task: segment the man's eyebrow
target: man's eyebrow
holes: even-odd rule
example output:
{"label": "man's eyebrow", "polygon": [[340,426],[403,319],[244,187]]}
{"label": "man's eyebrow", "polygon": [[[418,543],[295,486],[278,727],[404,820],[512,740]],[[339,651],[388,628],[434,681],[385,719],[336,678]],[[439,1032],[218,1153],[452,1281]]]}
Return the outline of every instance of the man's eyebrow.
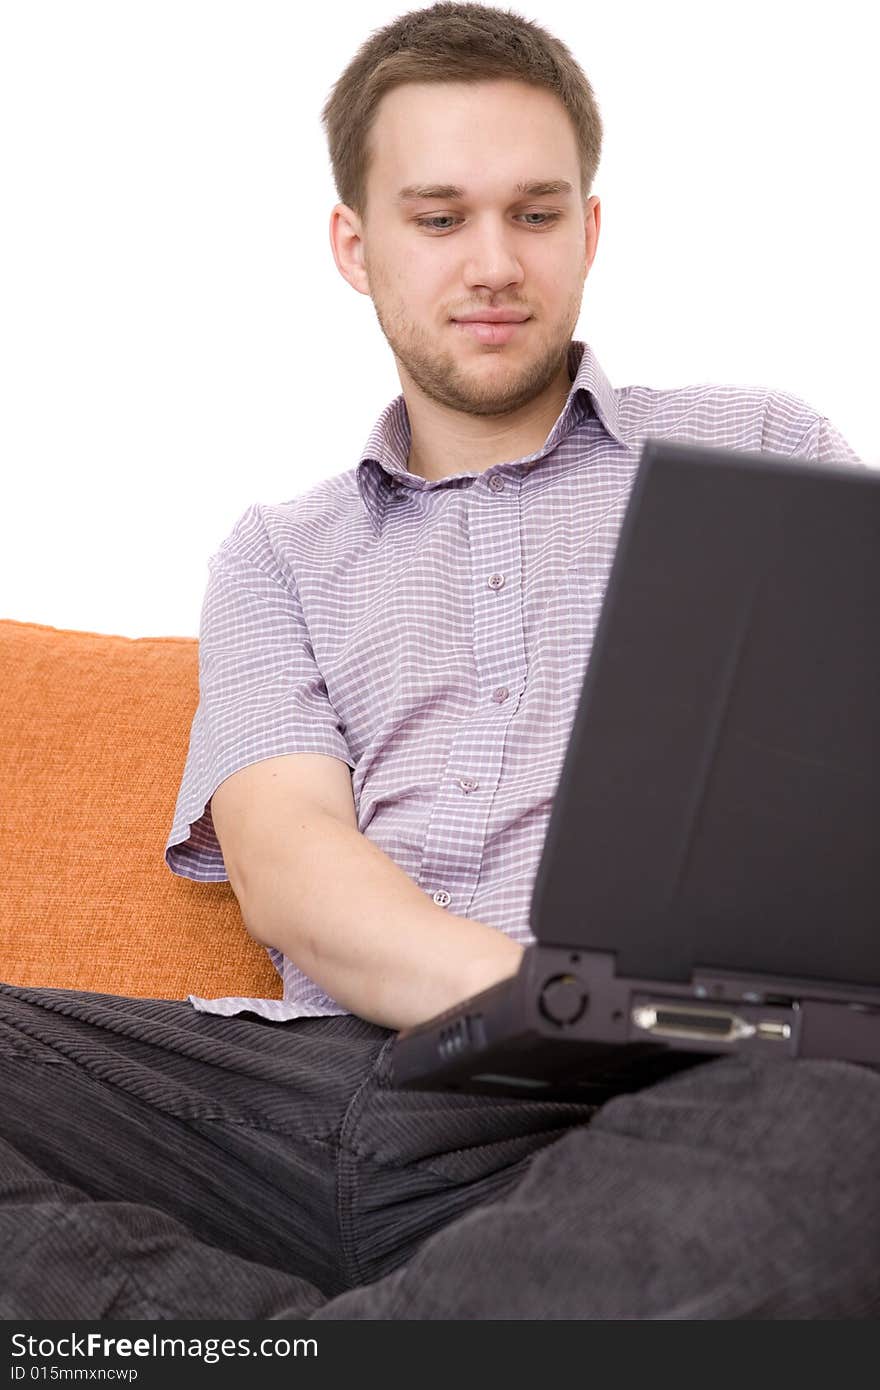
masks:
{"label": "man's eyebrow", "polygon": [[[396,200],[401,203],[412,201],[434,199],[460,199],[467,196],[465,190],[455,185],[419,185],[413,184],[400,189]],[[572,184],[565,180],[557,180],[521,182],[516,185],[514,191],[519,194],[531,197],[551,196],[560,194],[567,195],[573,192]]]}

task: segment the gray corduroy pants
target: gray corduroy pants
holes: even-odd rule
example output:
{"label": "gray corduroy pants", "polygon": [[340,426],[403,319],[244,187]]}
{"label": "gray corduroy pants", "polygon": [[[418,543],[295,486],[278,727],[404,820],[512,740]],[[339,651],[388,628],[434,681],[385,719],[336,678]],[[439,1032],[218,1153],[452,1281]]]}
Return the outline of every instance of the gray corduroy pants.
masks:
{"label": "gray corduroy pants", "polygon": [[577,1104],[396,1091],[388,1084],[391,1032],[351,1015],[273,1024],[247,1014],[229,1018],[197,1013],[187,1002],[0,985],[0,1317],[7,1319],[681,1319],[876,1318],[880,1304],[880,1072],[845,1063],[729,1058],[708,1062],[595,1109]]}

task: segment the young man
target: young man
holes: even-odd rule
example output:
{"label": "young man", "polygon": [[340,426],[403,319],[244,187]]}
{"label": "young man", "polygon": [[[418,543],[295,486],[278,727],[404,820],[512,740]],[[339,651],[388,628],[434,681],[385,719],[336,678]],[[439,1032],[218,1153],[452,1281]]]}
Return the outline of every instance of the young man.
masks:
{"label": "young man", "polygon": [[338,193],[329,231],[339,273],[373,302],[404,390],[381,416],[357,465],[284,504],[250,506],[212,559],[200,630],[200,698],[166,855],[170,870],[200,882],[230,878],[248,931],[269,950],[284,982],[284,999],[153,1001],[0,986],[0,1235],[7,1255],[0,1279],[0,1315],[9,1318],[635,1318],[868,1317],[880,1307],[880,1217],[875,1158],[880,1130],[880,1076],[863,1067],[827,1062],[713,1061],[602,1106],[393,1091],[388,1056],[396,1031],[515,971],[526,942],[531,886],[607,575],[642,441],[650,434],[845,463],[857,457],[826,419],[787,393],[718,387],[612,388],[589,345],[572,339],[600,230],[600,202],[591,193],[602,129],[588,81],[558,40],[506,11],[440,4],[402,17],[363,45],[324,109]]}

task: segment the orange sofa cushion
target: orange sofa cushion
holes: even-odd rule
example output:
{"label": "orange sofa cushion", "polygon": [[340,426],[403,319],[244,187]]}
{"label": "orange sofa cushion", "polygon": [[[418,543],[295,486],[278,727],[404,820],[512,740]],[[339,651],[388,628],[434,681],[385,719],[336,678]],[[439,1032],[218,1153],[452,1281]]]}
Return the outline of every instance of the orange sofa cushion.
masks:
{"label": "orange sofa cushion", "polygon": [[247,934],[229,882],[200,884],[171,874],[163,858],[188,747],[190,726],[198,701],[198,639],[175,637],[126,638],[0,619],[0,970],[0,980],[14,984],[71,988],[141,997],[180,999],[187,995],[281,997],[282,983],[265,950]]}

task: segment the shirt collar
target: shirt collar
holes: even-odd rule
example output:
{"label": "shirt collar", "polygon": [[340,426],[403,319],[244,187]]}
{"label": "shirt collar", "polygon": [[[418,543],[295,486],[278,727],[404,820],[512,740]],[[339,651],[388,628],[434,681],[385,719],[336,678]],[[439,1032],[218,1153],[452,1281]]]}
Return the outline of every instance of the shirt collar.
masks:
{"label": "shirt collar", "polygon": [[[474,473],[462,473],[430,482],[408,471],[407,462],[411,440],[411,430],[404,397],[402,393],[388,405],[372,429],[356,469],[357,482],[364,504],[377,531],[380,527],[385,503],[391,495],[405,495],[401,489],[427,490],[460,482],[478,475]],[[557,446],[574,428],[591,415],[598,419],[606,433],[626,448],[627,440],[621,429],[618,398],[588,343],[573,339],[569,345],[568,369],[572,384],[562,411],[541,449],[528,460],[533,463]]]}

